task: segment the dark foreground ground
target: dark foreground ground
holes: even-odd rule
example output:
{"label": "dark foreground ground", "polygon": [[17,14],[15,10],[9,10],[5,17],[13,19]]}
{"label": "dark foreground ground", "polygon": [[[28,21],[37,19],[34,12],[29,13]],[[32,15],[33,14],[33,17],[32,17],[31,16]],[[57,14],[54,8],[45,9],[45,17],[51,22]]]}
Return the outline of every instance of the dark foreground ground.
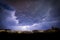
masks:
{"label": "dark foreground ground", "polygon": [[38,40],[42,40],[40,39],[45,40],[53,40],[57,39],[58,40],[59,39],[60,40],[60,33],[59,32],[55,32],[43,33],[32,33],[28,34],[24,33],[17,34],[19,33],[13,33],[1,32],[0,35],[0,39],[3,39],[1,40],[5,39],[6,40],[6,39],[11,40],[12,37],[13,40],[17,39],[18,40],[22,39],[23,40],[33,40],[31,39],[35,40],[34,39]]}
{"label": "dark foreground ground", "polygon": [[[26,31],[19,33],[21,32],[10,32],[6,30],[2,32],[0,30],[0,39],[6,39],[4,40],[8,39],[9,40],[10,39],[11,40],[12,37],[13,40],[17,39],[18,40],[20,39],[25,40],[32,40],[36,39],[37,40],[42,40],[40,39],[45,40],[60,40],[60,29],[56,28],[51,28],[53,29],[44,30],[46,31],[41,31],[35,30],[31,32]],[[35,39],[32,39],[33,38]]]}

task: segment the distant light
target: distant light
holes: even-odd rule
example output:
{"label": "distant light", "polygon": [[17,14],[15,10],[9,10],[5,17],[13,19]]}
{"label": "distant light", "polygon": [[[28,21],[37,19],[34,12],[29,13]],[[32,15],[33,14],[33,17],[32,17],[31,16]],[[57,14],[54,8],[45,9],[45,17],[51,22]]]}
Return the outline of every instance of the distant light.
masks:
{"label": "distant light", "polygon": [[31,26],[22,26],[22,30],[26,30]]}
{"label": "distant light", "polygon": [[30,29],[30,26],[26,25],[24,26],[18,26],[16,27],[18,31],[19,30],[26,31]]}

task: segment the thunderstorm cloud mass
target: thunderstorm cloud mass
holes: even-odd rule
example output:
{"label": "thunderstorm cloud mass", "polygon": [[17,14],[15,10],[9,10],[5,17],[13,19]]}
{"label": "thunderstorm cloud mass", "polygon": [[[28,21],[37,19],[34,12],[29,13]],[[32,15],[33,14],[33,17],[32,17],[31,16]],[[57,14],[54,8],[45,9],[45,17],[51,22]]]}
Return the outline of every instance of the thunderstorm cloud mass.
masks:
{"label": "thunderstorm cloud mass", "polygon": [[45,30],[51,28],[53,26],[60,28],[60,0],[3,0],[1,1],[0,2],[0,29],[5,29],[18,30],[24,30],[22,31],[27,30]]}

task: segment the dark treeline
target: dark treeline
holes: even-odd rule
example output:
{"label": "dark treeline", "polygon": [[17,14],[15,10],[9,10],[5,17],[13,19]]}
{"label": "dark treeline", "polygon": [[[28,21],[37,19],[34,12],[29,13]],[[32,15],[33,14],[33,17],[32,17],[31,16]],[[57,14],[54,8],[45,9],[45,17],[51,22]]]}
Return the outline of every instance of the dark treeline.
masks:
{"label": "dark treeline", "polygon": [[[49,29],[45,30],[42,31],[44,32],[39,32],[42,30],[32,30],[32,34],[33,33],[47,33],[56,32],[60,32],[60,28],[58,28],[53,26]],[[11,31],[10,29],[0,29],[0,30],[4,30],[6,31],[1,33],[3,33],[7,32],[8,31],[6,30]],[[27,31],[23,31],[20,33],[31,33],[31,32]],[[16,32],[15,31],[15,33],[16,33]]]}

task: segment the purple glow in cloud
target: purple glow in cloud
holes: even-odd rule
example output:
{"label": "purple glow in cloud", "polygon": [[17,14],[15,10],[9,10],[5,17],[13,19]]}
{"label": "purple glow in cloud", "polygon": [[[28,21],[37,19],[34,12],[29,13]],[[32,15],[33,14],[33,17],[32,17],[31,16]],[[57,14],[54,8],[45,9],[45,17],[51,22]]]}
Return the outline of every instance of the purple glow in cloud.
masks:
{"label": "purple glow in cloud", "polygon": [[0,12],[1,10],[0,15],[0,21],[1,25],[0,26],[3,26],[3,29],[12,29],[13,27],[11,26],[15,26],[18,25],[18,20],[16,18],[15,14],[15,10],[9,6],[4,4],[1,4],[0,2],[0,9],[1,7]]}
{"label": "purple glow in cloud", "polygon": [[[22,1],[22,2],[21,1],[16,1],[16,3],[15,2],[10,2],[10,1],[8,2],[10,4],[16,8],[16,10],[12,10],[9,8],[8,7],[6,8],[6,7],[4,7],[5,8],[2,15],[3,17],[0,18],[3,18],[3,21],[2,22],[3,22],[3,24],[4,24],[8,30],[8,28],[12,29],[12,30],[42,30],[42,29],[44,30],[45,29],[51,28],[51,26],[56,26],[60,22],[60,17],[59,14],[60,14],[59,8],[60,8],[58,3],[60,3],[60,2],[59,2],[55,4],[55,2],[58,2],[56,0],[55,1],[54,0],[52,1],[52,0],[49,1],[48,0],[44,1],[44,0],[41,0],[41,1]],[[15,12],[17,12],[15,13]],[[15,16],[15,15],[17,15]],[[18,18],[16,19],[16,18]],[[9,2],[10,2],[10,3]],[[57,5],[57,6],[56,6]],[[7,8],[8,8],[8,9]]]}

